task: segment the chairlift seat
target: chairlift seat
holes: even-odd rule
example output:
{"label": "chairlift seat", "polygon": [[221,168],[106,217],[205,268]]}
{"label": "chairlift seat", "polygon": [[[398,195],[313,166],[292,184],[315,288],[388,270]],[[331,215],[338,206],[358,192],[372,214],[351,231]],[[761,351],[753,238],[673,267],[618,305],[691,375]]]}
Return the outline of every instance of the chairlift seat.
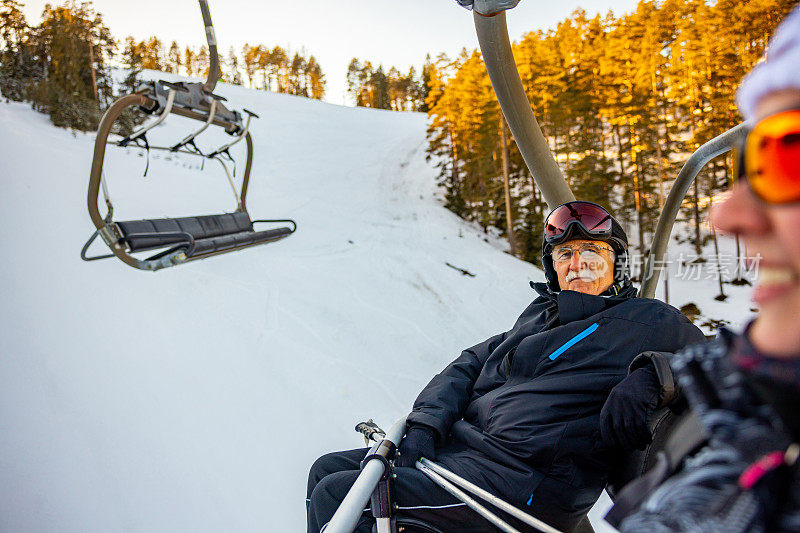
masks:
{"label": "chairlift seat", "polygon": [[233,213],[175,218],[148,219],[116,222],[121,234],[121,241],[127,244],[131,252],[135,252],[173,246],[186,245],[188,257],[213,253],[234,248],[278,240],[291,234],[293,230],[288,227],[280,227],[262,231],[255,231],[248,213],[241,211]]}

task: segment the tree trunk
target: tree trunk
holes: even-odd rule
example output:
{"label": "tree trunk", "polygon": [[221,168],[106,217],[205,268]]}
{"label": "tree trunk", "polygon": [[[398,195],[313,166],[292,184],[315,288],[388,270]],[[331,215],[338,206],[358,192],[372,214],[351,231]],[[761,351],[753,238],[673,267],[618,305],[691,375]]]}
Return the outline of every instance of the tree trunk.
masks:
{"label": "tree trunk", "polygon": [[694,181],[693,186],[693,213],[695,232],[695,252],[699,259],[702,255],[702,250],[700,226],[699,203],[699,185],[698,187],[699,176],[697,176]]}
{"label": "tree trunk", "polygon": [[95,69],[94,62],[93,43],[89,42],[89,58],[91,73],[93,92],[95,98],[99,103],[99,97],[97,85]]}
{"label": "tree trunk", "polygon": [[509,172],[508,149],[505,121],[501,114],[500,122],[501,136],[501,149],[503,173],[505,200],[506,220],[508,237],[511,255],[516,256],[516,250],[514,233],[509,181]]}

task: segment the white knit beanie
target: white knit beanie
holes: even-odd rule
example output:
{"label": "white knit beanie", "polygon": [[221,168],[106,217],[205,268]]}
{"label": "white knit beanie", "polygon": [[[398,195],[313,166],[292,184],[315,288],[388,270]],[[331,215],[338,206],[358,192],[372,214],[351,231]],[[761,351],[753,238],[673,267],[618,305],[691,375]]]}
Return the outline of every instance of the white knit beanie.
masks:
{"label": "white knit beanie", "polygon": [[737,92],[737,103],[742,116],[748,121],[752,119],[757,105],[761,99],[772,92],[795,88],[800,90],[800,7],[796,7],[777,28],[769,44],[764,61],[758,64],[743,80]]}

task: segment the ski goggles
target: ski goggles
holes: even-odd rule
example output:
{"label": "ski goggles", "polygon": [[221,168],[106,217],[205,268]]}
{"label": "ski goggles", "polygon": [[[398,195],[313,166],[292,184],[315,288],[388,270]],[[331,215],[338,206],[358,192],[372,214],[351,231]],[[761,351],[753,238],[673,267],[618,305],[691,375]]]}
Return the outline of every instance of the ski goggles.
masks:
{"label": "ski goggles", "polygon": [[578,224],[586,235],[592,237],[610,237],[612,233],[612,217],[605,209],[594,203],[583,201],[573,201],[560,205],[549,214],[544,225],[545,242],[552,243],[564,236],[571,225]]}
{"label": "ski goggles", "polygon": [[747,135],[737,158],[738,167],[735,174],[737,178],[746,180],[754,194],[765,202],[773,204],[782,204],[800,201],[800,110],[789,110],[772,115],[758,122]]}

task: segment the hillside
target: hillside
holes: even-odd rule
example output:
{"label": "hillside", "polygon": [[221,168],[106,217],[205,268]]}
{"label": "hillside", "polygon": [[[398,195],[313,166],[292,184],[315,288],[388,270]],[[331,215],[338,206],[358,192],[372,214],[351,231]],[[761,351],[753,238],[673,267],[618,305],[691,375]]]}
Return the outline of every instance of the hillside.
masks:
{"label": "hillside", "polygon": [[[218,89],[235,108],[248,107],[262,116],[251,128],[256,148],[248,204],[252,218],[295,218],[300,229],[284,241],[153,273],[138,272],[113,259],[84,264],[78,253],[93,230],[86,209],[86,189],[94,136],[54,128],[26,104],[0,103],[0,154],[4,170],[0,243],[4,258],[0,266],[0,352],[0,531],[301,531],[304,527],[304,497],[307,468],[321,452],[360,446],[354,423],[369,417],[386,426],[408,411],[420,388],[463,349],[509,327],[534,295],[527,282],[544,279],[540,271],[497,250],[503,246],[441,207],[435,184],[435,170],[425,160],[425,115],[339,107],[306,99],[222,85]],[[142,176],[146,161],[136,149],[109,149],[107,175],[117,219],[220,213],[235,208],[219,164],[188,156],[151,152],[147,177]],[[175,117],[151,134],[150,143],[174,143],[197,125]],[[223,144],[227,136],[216,132],[197,140],[203,150]],[[446,263],[468,270],[476,276],[465,276]]]}

